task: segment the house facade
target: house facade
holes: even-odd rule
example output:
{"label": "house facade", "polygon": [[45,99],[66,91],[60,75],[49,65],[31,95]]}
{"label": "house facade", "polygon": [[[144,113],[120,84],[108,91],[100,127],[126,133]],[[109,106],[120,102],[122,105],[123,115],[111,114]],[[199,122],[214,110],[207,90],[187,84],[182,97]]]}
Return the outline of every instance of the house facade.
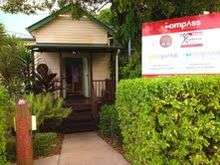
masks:
{"label": "house facade", "polygon": [[60,88],[59,95],[67,99],[91,98],[95,97],[101,100],[112,100],[114,96],[115,85],[117,84],[118,76],[118,56],[121,48],[113,37],[113,31],[89,13],[81,9],[85,13],[80,19],[73,19],[73,17],[67,7],[56,12],[34,24],[27,28],[35,40],[35,44],[31,47],[34,53],[35,62],[35,66],[42,64],[46,64],[51,72],[57,74],[56,78],[58,79]]}

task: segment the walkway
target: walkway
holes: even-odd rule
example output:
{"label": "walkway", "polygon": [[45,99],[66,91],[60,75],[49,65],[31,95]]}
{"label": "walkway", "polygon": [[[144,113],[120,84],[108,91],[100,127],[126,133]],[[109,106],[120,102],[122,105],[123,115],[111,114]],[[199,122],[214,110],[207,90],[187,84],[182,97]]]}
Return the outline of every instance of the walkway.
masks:
{"label": "walkway", "polygon": [[34,165],[89,165],[129,165],[129,163],[116,151],[104,141],[94,132],[88,132],[86,133],[78,133],[74,134],[66,135],[65,136],[62,148],[61,155],[35,161]]}

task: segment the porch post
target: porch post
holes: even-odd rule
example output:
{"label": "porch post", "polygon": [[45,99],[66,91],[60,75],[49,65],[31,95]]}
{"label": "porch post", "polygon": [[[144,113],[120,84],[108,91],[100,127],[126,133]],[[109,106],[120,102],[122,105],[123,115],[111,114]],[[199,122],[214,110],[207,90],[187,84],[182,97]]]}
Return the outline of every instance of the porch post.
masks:
{"label": "porch post", "polygon": [[93,87],[93,59],[92,54],[90,51],[89,53],[90,61],[89,59],[90,63],[89,61],[90,65],[90,85],[91,83],[90,88],[90,94],[93,99],[94,94]]}
{"label": "porch post", "polygon": [[[35,83],[35,52],[32,48],[31,52],[31,56],[32,60],[31,58],[32,61],[31,64],[32,62],[31,67],[31,73],[30,73]],[[32,86],[33,86],[33,85],[32,84]]]}
{"label": "porch post", "polygon": [[61,85],[60,90],[60,96],[63,97],[63,66],[62,57],[62,53],[59,49],[59,54],[60,68],[60,87]]}
{"label": "porch post", "polygon": [[119,78],[119,61],[118,57],[119,59],[120,49],[118,49],[116,54],[115,63],[115,74],[116,88],[118,86]]}

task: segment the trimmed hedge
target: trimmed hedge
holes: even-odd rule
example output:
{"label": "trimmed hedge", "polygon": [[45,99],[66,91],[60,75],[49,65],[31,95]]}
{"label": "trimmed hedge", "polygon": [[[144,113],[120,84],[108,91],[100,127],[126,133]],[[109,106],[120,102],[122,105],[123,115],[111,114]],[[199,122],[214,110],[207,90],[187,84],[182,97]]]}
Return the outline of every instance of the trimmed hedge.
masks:
{"label": "trimmed hedge", "polygon": [[218,164],[220,161],[220,77],[203,76],[205,77],[178,77],[166,78],[144,79],[138,79],[121,81],[118,90],[116,103],[122,132],[124,147],[128,160],[134,165],[143,165],[148,164],[155,165],[172,164],[176,165],[181,164]]}
{"label": "trimmed hedge", "polygon": [[121,138],[121,131],[119,126],[118,113],[115,107],[115,105],[105,105],[101,108],[100,117],[99,128],[102,135],[109,137],[118,139],[119,141]]}
{"label": "trimmed hedge", "polygon": [[9,99],[8,94],[5,89],[1,86],[0,87],[0,164],[6,164],[6,147],[7,139],[6,141],[7,129],[7,111],[8,101]]}
{"label": "trimmed hedge", "polygon": [[58,137],[56,133],[36,133],[33,140],[33,144],[34,156],[36,157],[43,156],[47,156],[50,152],[51,150],[57,146],[58,142]]}
{"label": "trimmed hedge", "polygon": [[[59,143],[58,136],[56,133],[52,133],[48,132],[50,133],[39,133],[33,134],[33,153],[35,158],[41,157],[48,156],[48,155],[53,149],[57,147],[58,143]],[[12,162],[16,161],[16,137],[12,136],[7,139],[7,143],[6,148],[7,148],[6,152],[7,160]]]}

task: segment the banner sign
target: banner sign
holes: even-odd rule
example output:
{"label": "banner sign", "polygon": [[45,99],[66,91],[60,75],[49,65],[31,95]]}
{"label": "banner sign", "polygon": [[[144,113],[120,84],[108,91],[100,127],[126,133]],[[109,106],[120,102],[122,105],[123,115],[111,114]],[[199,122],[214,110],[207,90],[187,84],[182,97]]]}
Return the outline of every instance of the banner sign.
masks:
{"label": "banner sign", "polygon": [[142,29],[142,75],[145,76],[170,75],[187,74],[220,74],[220,13],[214,13],[212,14],[195,16],[164,20],[150,23],[144,23]]}

